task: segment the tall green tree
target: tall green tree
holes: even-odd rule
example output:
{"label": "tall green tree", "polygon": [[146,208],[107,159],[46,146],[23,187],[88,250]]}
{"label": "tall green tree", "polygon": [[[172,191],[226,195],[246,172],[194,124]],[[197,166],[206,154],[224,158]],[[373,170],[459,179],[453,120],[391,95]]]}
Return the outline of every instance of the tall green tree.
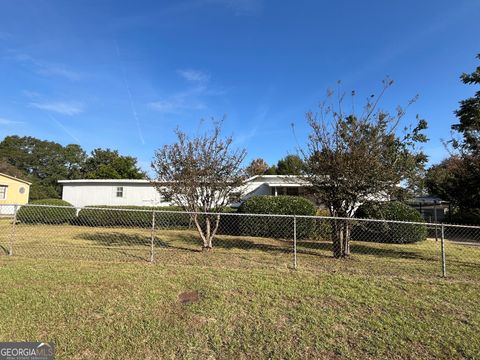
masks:
{"label": "tall green tree", "polygon": [[279,175],[299,175],[303,174],[305,169],[305,165],[302,159],[297,155],[288,155],[282,159],[278,161],[276,173]]}
{"label": "tall green tree", "polygon": [[4,159],[0,159],[0,173],[3,173],[14,177],[21,178],[27,178],[27,175],[19,169],[9,163]]}
{"label": "tall green tree", "polygon": [[35,199],[50,197],[60,197],[61,189],[57,181],[61,179],[69,179],[76,178],[80,175],[78,171],[83,165],[85,158],[85,152],[77,145],[69,145],[65,148],[60,144],[54,142],[42,140],[32,137],[20,137],[15,135],[5,137],[0,144],[0,157],[5,162],[16,168],[28,178],[32,183],[30,198]]}
{"label": "tall green tree", "polygon": [[[426,178],[426,185],[429,192],[451,202],[455,221],[469,223],[480,223],[480,90],[477,90],[473,96],[459,102],[459,109],[454,112],[459,121],[451,126],[458,133],[461,138],[455,138],[452,142],[454,151],[452,155],[438,164],[433,166],[428,170]],[[480,66],[471,73],[463,73],[460,78],[463,83],[469,85],[480,85]],[[480,53],[476,58],[480,58]]]}
{"label": "tall green tree", "polygon": [[439,197],[444,200],[449,201],[454,209],[460,209],[464,211],[470,208],[480,208],[480,157],[463,157],[454,155],[431,167],[428,171],[426,177],[426,185],[430,193]]}
{"label": "tall green tree", "polygon": [[137,163],[137,159],[130,156],[123,156],[116,150],[96,148],[98,149],[93,150],[90,156],[86,160],[84,170],[85,177],[89,179],[143,179],[146,175],[140,168]]}
{"label": "tall green tree", "polygon": [[57,181],[63,179],[78,179],[86,177],[91,179],[108,178],[118,179],[122,178],[131,179],[140,179],[146,176],[139,168],[136,159],[130,156],[122,156],[115,150],[105,149],[95,149],[89,157],[81,146],[76,144],[71,144],[64,146],[56,142],[41,140],[30,136],[22,137],[14,135],[5,137],[0,143],[0,171],[14,176],[21,177],[32,182],[30,196],[31,200],[46,198],[59,198],[61,194],[61,187]]}
{"label": "tall green tree", "polygon": [[273,165],[267,169],[265,173],[265,175],[277,175],[277,166],[275,165]]}
{"label": "tall green tree", "polygon": [[248,177],[251,177],[257,175],[264,175],[270,167],[268,165],[263,158],[258,158],[253,160],[252,160],[245,170],[246,173]]}
{"label": "tall green tree", "polygon": [[[462,135],[462,140],[453,143],[456,147],[468,152],[479,155],[480,151],[480,89],[473,96],[461,101],[459,109],[455,113],[459,120],[459,122],[452,125],[452,129],[458,132]],[[480,85],[480,65],[471,73],[463,73],[461,76],[461,80],[464,84],[471,85]],[[480,54],[478,54],[476,58],[480,59]]]}

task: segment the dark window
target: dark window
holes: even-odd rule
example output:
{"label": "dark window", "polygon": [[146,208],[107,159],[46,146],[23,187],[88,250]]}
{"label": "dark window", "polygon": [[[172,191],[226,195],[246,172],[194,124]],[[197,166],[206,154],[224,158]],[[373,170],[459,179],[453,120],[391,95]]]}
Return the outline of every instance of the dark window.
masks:
{"label": "dark window", "polygon": [[298,196],[299,194],[299,188],[295,187],[287,187],[286,194],[292,196]]}
{"label": "dark window", "polygon": [[0,186],[0,199],[2,200],[6,199],[7,186]]}

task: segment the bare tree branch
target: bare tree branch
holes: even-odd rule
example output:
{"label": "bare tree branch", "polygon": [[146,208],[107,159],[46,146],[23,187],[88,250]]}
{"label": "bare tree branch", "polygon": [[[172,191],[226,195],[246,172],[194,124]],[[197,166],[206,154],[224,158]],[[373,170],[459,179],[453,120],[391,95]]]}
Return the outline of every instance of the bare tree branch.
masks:
{"label": "bare tree branch", "polygon": [[193,213],[192,218],[203,242],[203,247],[207,249],[212,248],[212,241],[218,229],[220,219],[219,215],[196,214],[210,212],[219,212],[229,204],[232,193],[243,183],[244,175],[242,164],[247,152],[243,149],[232,149],[233,140],[231,136],[223,139],[221,132],[222,121],[214,122],[213,129],[190,139],[181,129],[176,129],[177,143],[166,145],[156,151],[151,165],[156,175],[153,184],[161,194],[170,199],[185,210]]}

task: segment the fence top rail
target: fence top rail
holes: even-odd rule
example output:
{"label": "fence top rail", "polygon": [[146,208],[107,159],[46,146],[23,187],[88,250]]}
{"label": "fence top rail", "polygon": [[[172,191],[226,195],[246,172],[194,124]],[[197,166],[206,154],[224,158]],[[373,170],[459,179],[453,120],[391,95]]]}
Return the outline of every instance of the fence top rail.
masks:
{"label": "fence top rail", "polygon": [[396,220],[375,219],[361,218],[339,217],[322,216],[312,215],[294,215],[272,214],[265,214],[226,212],[198,212],[179,210],[181,211],[171,210],[166,210],[153,207],[150,209],[124,208],[87,206],[83,207],[68,206],[62,205],[28,204],[0,204],[0,206],[14,206],[18,208],[25,207],[53,208],[66,209],[87,210],[112,211],[125,212],[156,213],[198,215],[211,215],[234,216],[276,217],[281,218],[311,219],[337,221],[364,222],[373,222],[395,224],[400,224],[421,225],[429,227],[442,227],[440,226],[459,228],[480,229],[480,226],[442,223],[438,223],[416,222]]}

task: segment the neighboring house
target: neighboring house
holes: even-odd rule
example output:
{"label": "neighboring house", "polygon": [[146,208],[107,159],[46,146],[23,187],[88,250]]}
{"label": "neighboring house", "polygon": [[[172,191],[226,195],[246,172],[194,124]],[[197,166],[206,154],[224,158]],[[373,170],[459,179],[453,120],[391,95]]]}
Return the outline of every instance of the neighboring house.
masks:
{"label": "neighboring house", "polygon": [[407,201],[408,204],[418,210],[421,214],[424,219],[428,222],[441,222],[446,221],[450,212],[450,206],[449,202],[443,200],[437,197],[431,196],[419,196]]}
{"label": "neighboring house", "polygon": [[[63,186],[62,199],[78,207],[97,205],[122,206],[126,205],[137,206],[164,206],[171,205],[170,201],[165,200],[152,185],[148,180],[118,180],[114,179],[96,180],[83,179],[81,180],[60,180],[59,183]],[[288,175],[259,175],[247,179],[244,184],[235,191],[236,199],[232,199],[232,206],[239,206],[241,202],[255,195],[287,195],[300,196],[305,194],[305,189],[310,185],[307,181],[298,176]]]}
{"label": "neighboring house", "polygon": [[232,203],[232,206],[239,206],[244,201],[253,196],[264,195],[279,196],[279,195],[302,196],[307,196],[307,188],[312,185],[301,176],[293,175],[256,175],[246,180],[242,186],[236,192],[238,201]]}
{"label": "neighboring house", "polygon": [[15,177],[0,173],[0,215],[10,215],[14,213],[14,204],[18,204],[20,205],[28,203],[29,197],[29,192],[31,183],[24,180],[19,179]]}

